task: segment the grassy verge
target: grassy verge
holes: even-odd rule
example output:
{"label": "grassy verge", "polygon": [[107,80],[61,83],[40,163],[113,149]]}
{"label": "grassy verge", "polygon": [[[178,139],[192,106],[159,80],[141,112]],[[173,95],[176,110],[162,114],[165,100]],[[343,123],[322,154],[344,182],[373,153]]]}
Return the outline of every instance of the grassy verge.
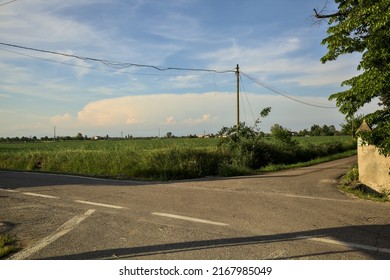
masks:
{"label": "grassy verge", "polygon": [[[162,139],[140,140],[96,141],[74,141],[19,143],[0,143],[0,169],[71,174],[106,178],[152,180],[172,180],[198,178],[208,176],[237,176],[257,173],[260,167],[260,172],[302,167],[353,155],[355,151],[345,152],[356,148],[356,143],[349,139],[331,138],[332,142],[322,138],[311,137],[309,142],[300,144],[296,142],[286,144],[274,139],[257,138],[244,138],[237,141],[229,141],[229,139]],[[300,141],[309,141],[307,138]]]}
{"label": "grassy verge", "polygon": [[309,161],[296,163],[292,164],[272,164],[258,169],[258,172],[273,172],[282,170],[291,169],[309,166],[326,162],[343,158],[351,156],[356,155],[356,150],[350,150],[352,151],[348,151],[324,157],[320,157]]}
{"label": "grassy verge", "polygon": [[345,193],[347,193],[361,199],[382,202],[388,202],[390,201],[389,197],[389,193],[384,191],[380,193],[359,182],[359,176],[358,169],[357,165],[354,165],[341,179],[339,183],[339,189]]}
{"label": "grassy verge", "polygon": [[10,254],[18,250],[19,249],[16,243],[15,239],[7,235],[0,235],[0,259],[4,258]]}

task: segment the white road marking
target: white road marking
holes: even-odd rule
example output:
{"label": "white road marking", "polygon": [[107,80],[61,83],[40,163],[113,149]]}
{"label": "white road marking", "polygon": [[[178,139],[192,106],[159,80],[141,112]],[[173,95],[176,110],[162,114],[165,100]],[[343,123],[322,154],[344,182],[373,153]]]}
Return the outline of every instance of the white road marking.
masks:
{"label": "white road marking", "polygon": [[75,200],[75,202],[85,204],[91,205],[104,207],[118,209],[126,209],[126,207],[119,206],[106,204],[93,202],[80,200]]}
{"label": "white road marking", "polygon": [[0,188],[1,191],[4,191],[14,193],[19,193],[19,191],[14,190],[10,189],[6,189]]}
{"label": "white road marking", "polygon": [[302,236],[297,237],[300,239],[306,239],[314,241],[319,242],[337,245],[357,249],[361,249],[365,250],[378,252],[390,254],[390,249],[377,247],[366,245],[354,243],[339,241],[329,238],[320,237]]}
{"label": "white road marking", "polygon": [[74,217],[66,222],[62,225],[52,234],[42,239],[36,244],[28,248],[17,253],[10,257],[11,260],[21,260],[29,258],[33,254],[37,252],[52,243],[72,230],[79,224],[94,213],[95,211],[94,209],[90,209],[82,214]]}
{"label": "white road marking", "polygon": [[331,198],[318,197],[310,196],[297,195],[283,194],[279,194],[282,196],[294,198],[312,199],[315,200],[333,201],[337,202],[358,203],[360,202],[356,200],[333,199]]}
{"label": "white road marking", "polygon": [[41,194],[28,192],[25,192],[21,193],[26,195],[39,197],[46,198],[59,199],[59,197],[48,195]]}
{"label": "white road marking", "polygon": [[171,218],[178,219],[195,222],[199,223],[203,223],[208,224],[220,226],[229,226],[229,224],[217,222],[196,218],[189,217],[185,216],[178,215],[166,213],[153,212],[152,215],[154,215]]}

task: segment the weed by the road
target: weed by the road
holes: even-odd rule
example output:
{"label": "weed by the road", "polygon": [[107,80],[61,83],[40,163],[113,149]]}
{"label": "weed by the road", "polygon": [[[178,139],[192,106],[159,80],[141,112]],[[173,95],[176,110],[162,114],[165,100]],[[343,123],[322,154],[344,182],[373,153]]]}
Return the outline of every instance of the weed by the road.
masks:
{"label": "weed by the road", "polygon": [[317,164],[318,164],[344,158],[347,157],[356,155],[356,150],[351,150],[345,152],[339,153],[332,155],[329,156],[316,158],[312,160],[304,162],[300,162],[292,164],[271,164],[264,167],[258,169],[257,171],[261,173],[262,172],[274,172],[282,170],[298,168],[310,166]]}
{"label": "weed by the road", "polygon": [[385,191],[378,192],[363,184],[359,182],[359,178],[358,167],[356,163],[341,179],[339,183],[339,189],[345,193],[349,193],[359,198],[367,200],[371,200],[381,202],[386,202],[390,201],[389,197],[389,193]]}
{"label": "weed by the road", "polygon": [[314,164],[316,158],[322,158],[348,151],[356,152],[356,144],[348,137],[334,137],[327,139],[313,137],[290,141],[284,142],[268,137],[263,137],[253,132],[251,138],[238,138],[233,133],[230,138],[214,138],[204,139],[192,138],[125,140],[35,142],[19,143],[0,143],[0,169],[13,170],[23,170],[71,174],[111,178],[153,180],[169,180],[186,179],[217,175],[224,176],[235,176],[252,174],[262,167],[276,170],[281,169],[298,167],[301,165],[289,166],[301,162],[310,162],[302,165]]}
{"label": "weed by the road", "polygon": [[7,235],[0,235],[0,259],[1,259],[14,252],[18,250],[18,247],[15,239]]}

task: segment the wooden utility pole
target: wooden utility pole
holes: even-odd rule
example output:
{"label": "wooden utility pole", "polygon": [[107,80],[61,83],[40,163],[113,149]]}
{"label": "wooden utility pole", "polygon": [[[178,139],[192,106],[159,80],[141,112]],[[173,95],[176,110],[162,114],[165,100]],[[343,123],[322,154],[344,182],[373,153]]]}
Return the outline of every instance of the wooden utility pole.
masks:
{"label": "wooden utility pole", "polygon": [[239,122],[240,124],[239,115],[239,66],[237,63],[236,70],[236,102],[236,126],[237,132],[239,129]]}

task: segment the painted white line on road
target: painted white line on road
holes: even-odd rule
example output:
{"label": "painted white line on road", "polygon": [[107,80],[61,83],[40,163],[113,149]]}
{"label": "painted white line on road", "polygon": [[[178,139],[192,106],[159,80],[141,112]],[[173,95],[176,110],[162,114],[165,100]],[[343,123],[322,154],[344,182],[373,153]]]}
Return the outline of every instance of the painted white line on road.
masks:
{"label": "painted white line on road", "polygon": [[390,254],[390,249],[377,247],[366,245],[354,243],[345,242],[336,240],[330,238],[316,237],[304,236],[300,236],[299,238],[312,240],[313,241],[331,244],[357,249],[361,249],[365,250],[378,252]]}
{"label": "painted white line on road", "polygon": [[19,191],[14,190],[10,189],[6,189],[0,188],[0,191],[4,191],[14,193],[19,193]]}
{"label": "painted white line on road", "polygon": [[200,223],[215,225],[220,226],[229,226],[229,224],[217,222],[196,218],[189,217],[185,216],[178,215],[166,213],[153,212],[152,215],[154,215],[171,218],[178,219],[195,222]]}
{"label": "painted white line on road", "polygon": [[340,199],[336,199],[320,197],[309,196],[297,195],[281,194],[282,196],[294,198],[296,198],[310,199],[317,200],[331,201],[340,202],[357,203],[360,201],[354,200]]}
{"label": "painted white line on road", "polygon": [[106,204],[93,202],[80,200],[75,200],[75,202],[85,204],[91,205],[104,207],[118,209],[126,209],[126,207],[119,206]]}
{"label": "painted white line on road", "polygon": [[59,199],[59,197],[48,195],[41,194],[28,192],[25,192],[21,193],[26,195],[39,197],[46,198]]}
{"label": "painted white line on road", "polygon": [[52,243],[72,230],[79,224],[94,213],[95,211],[94,209],[90,209],[82,214],[74,217],[66,222],[61,226],[52,234],[42,239],[36,244],[26,249],[21,251],[10,257],[11,260],[21,260],[29,258],[33,254],[37,252]]}

